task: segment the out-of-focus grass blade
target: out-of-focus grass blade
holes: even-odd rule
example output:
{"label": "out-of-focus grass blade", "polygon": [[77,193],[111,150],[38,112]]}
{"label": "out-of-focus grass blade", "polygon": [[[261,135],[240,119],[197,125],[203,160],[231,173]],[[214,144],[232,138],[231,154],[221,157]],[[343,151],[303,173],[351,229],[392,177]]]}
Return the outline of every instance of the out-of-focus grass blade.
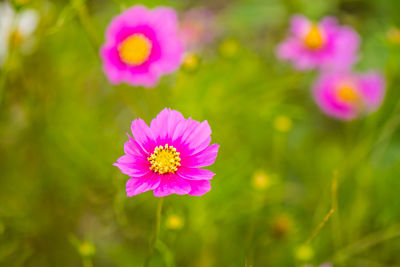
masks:
{"label": "out-of-focus grass blade", "polygon": [[45,35],[51,35],[56,33],[62,28],[65,23],[73,19],[76,15],[76,9],[71,5],[73,4],[69,4],[65,6],[59,15],[54,26],[49,28],[46,32]]}
{"label": "out-of-focus grass blade", "polygon": [[158,240],[156,244],[156,247],[162,256],[167,267],[175,267],[174,255],[173,253],[162,241]]}

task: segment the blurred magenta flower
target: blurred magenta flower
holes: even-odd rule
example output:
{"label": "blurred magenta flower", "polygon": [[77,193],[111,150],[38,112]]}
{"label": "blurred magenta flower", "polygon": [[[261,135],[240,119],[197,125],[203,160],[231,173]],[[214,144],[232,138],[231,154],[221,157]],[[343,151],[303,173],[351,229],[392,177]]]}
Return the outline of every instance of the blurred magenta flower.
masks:
{"label": "blurred magenta flower", "polygon": [[295,68],[299,70],[307,70],[315,68],[344,69],[348,69],[356,62],[358,55],[358,51],[360,40],[359,35],[351,28],[347,26],[340,26],[335,18],[331,17],[326,17],[317,24],[300,15],[294,15],[291,20],[291,29],[290,36],[277,47],[277,57],[282,60],[287,60],[291,61]]}
{"label": "blurred magenta flower", "polygon": [[180,26],[180,35],[183,41],[184,45],[186,49],[191,51],[200,49],[204,46],[212,42],[215,38],[219,32],[219,28],[215,20],[215,16],[213,12],[204,8],[194,8],[186,11],[182,16]]}
{"label": "blurred magenta flower", "polygon": [[164,74],[173,72],[177,70],[181,63],[183,52],[183,46],[179,36],[177,15],[173,9],[165,7],[160,7],[150,10],[141,5],[137,5],[128,9],[118,16],[114,18],[108,27],[106,34],[106,39],[105,43],[101,48],[101,55],[103,62],[103,69],[110,82],[114,84],[125,82],[134,86],[139,86],[152,87],[156,85],[160,76]]}
{"label": "blurred magenta flower", "polygon": [[323,73],[315,83],[313,87],[314,99],[323,112],[332,117],[343,120],[351,120],[363,114],[369,113],[377,109],[381,104],[384,96],[385,88],[385,81],[381,74],[374,72],[370,72],[365,74],[361,74],[346,72],[332,73]]}
{"label": "blurred magenta flower", "polygon": [[182,195],[186,194],[197,196],[203,195],[211,189],[210,180],[215,174],[211,171],[199,168],[213,164],[217,156],[219,145],[215,144],[210,145],[211,139],[211,130],[207,120],[201,123],[190,118],[186,119],[177,111],[169,109],[164,109],[151,122],[150,127],[141,119],[133,120],[131,127],[133,136],[124,146],[125,155],[119,158],[115,164],[125,174],[131,176],[126,185],[126,191],[128,196],[133,196],[151,190],[157,198],[172,194],[178,194]]}

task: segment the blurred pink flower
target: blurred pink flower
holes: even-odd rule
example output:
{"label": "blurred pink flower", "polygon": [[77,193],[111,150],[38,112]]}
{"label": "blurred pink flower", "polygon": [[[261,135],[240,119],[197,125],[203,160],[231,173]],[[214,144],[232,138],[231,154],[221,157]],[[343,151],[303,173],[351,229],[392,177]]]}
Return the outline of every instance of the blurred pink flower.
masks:
{"label": "blurred pink flower", "polygon": [[157,198],[172,194],[200,196],[208,192],[211,188],[210,180],[215,174],[208,170],[199,168],[213,164],[217,156],[219,145],[215,144],[210,145],[211,139],[211,130],[207,120],[201,123],[190,118],[186,119],[177,111],[168,109],[164,109],[151,122],[150,127],[141,119],[133,120],[131,127],[133,136],[124,146],[125,155],[119,158],[114,165],[120,168],[123,173],[132,177],[126,182],[126,191],[128,196],[132,196],[151,190]]}
{"label": "blurred pink flower", "polygon": [[179,68],[183,54],[183,47],[179,37],[177,16],[174,10],[166,7],[160,7],[150,10],[139,4],[128,9],[118,16],[114,18],[108,27],[106,34],[106,39],[105,43],[101,48],[101,55],[103,62],[103,69],[110,82],[114,84],[125,82],[134,86],[139,86],[152,87],[156,85],[160,76],[164,74],[173,72]]}
{"label": "blurred pink flower", "polygon": [[377,109],[381,104],[384,96],[385,88],[384,79],[380,73],[371,72],[364,74],[345,72],[330,73],[323,73],[314,84],[313,92],[315,101],[324,113],[335,118],[343,120],[351,120],[363,114],[369,113]]}
{"label": "blurred pink flower", "polygon": [[315,68],[344,69],[349,69],[356,61],[358,57],[358,51],[360,40],[359,35],[351,28],[347,26],[340,26],[335,18],[331,17],[326,17],[317,24],[300,15],[294,15],[291,20],[291,32],[288,38],[278,45],[276,53],[278,58],[282,60],[287,60],[291,61],[295,68],[299,70],[307,70]]}
{"label": "blurred pink flower", "polygon": [[215,38],[219,31],[217,23],[215,21],[215,15],[211,11],[204,8],[194,8],[185,12],[182,16],[180,24],[180,35],[183,41],[184,45],[187,50],[198,50],[204,46],[212,42]]}

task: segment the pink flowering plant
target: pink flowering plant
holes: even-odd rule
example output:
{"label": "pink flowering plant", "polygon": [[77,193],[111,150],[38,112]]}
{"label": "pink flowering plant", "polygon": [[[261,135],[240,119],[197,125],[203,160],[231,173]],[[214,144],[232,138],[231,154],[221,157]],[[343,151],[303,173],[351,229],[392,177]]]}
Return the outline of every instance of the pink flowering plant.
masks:
{"label": "pink flowering plant", "polygon": [[141,5],[136,5],[128,9],[121,14],[115,17],[107,28],[105,44],[101,47],[101,57],[103,61],[103,69],[109,81],[114,84],[118,84],[124,82],[134,86],[154,87],[158,82],[159,78],[164,74],[171,73],[177,70],[181,63],[183,52],[183,46],[179,36],[177,15],[173,9],[165,7],[159,7],[152,9],[148,9]]}
{"label": "pink flowering plant", "polygon": [[317,104],[324,113],[335,118],[342,120],[352,120],[364,114],[370,113],[376,110],[382,103],[385,91],[385,84],[383,76],[376,72],[371,72],[363,74],[348,72],[331,72],[329,73],[322,73],[313,86],[313,92],[314,98]]}
{"label": "pink flowering plant", "polygon": [[126,184],[126,192],[128,196],[133,196],[148,191],[153,190],[155,197],[162,197],[172,194],[200,196],[210,191],[211,187],[210,181],[215,174],[208,170],[200,168],[213,164],[217,156],[219,145],[215,144],[210,145],[211,139],[211,129],[207,121],[199,122],[190,118],[186,119],[177,111],[169,109],[164,109],[151,121],[150,128],[142,119],[137,119],[133,121],[131,127],[133,138],[129,136],[129,141],[125,143],[124,147],[125,155],[119,158],[115,164],[123,173],[131,177]]}
{"label": "pink flowering plant", "polygon": [[385,89],[385,84],[384,79],[379,73],[371,72],[364,74],[359,74],[352,71],[353,66],[359,58],[359,51],[360,40],[359,36],[351,27],[339,25],[336,19],[332,17],[326,17],[318,22],[314,22],[301,15],[294,15],[291,19],[291,27],[289,36],[277,47],[276,54],[279,59],[290,61],[296,70],[307,70],[316,69],[320,72],[319,77],[313,86],[313,92],[314,100],[323,112],[329,116],[341,120],[352,120],[374,111],[382,104]]}
{"label": "pink flowering plant", "polygon": [[282,60],[289,60],[297,70],[323,69],[349,69],[355,63],[358,58],[358,51],[360,40],[359,36],[351,27],[339,25],[336,19],[332,17],[325,17],[319,22],[314,22],[301,15],[294,15],[291,20],[289,36],[280,44],[278,45],[276,53],[278,58]]}

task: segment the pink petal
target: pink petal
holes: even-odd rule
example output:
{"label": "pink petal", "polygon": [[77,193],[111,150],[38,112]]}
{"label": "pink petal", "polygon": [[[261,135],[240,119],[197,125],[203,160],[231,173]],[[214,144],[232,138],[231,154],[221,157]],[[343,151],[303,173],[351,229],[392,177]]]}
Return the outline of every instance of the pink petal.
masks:
{"label": "pink petal", "polygon": [[195,131],[200,124],[198,121],[193,120],[190,118],[186,119],[188,120],[183,120],[177,124],[172,136],[172,143],[177,146],[176,148],[178,149],[182,156],[193,154],[193,150],[188,147],[189,142],[187,141],[190,137]]}
{"label": "pink petal", "polygon": [[161,182],[158,187],[154,189],[154,196],[159,197],[168,196],[166,195],[175,194],[183,195],[188,193],[191,189],[190,185],[188,181],[174,174],[164,174],[166,175],[161,175]]}
{"label": "pink petal", "polygon": [[309,20],[305,17],[301,15],[296,15],[292,16],[290,24],[291,24],[291,30],[293,34],[297,37],[303,37],[305,33],[306,34],[309,29],[311,24]]}
{"label": "pink petal", "polygon": [[154,136],[152,131],[142,119],[137,119],[132,122],[131,128],[132,132],[134,138],[137,142],[142,148],[142,149],[148,153],[152,153],[156,145]]}
{"label": "pink petal", "polygon": [[158,33],[159,42],[163,44],[163,48],[162,59],[151,66],[152,70],[157,73],[170,73],[176,71],[179,67],[182,61],[184,51],[183,48],[183,44],[178,32],[178,19],[175,11],[170,8],[160,7],[153,10],[152,19],[153,27],[161,29]]}
{"label": "pink petal", "polygon": [[316,62],[315,55],[309,53],[309,51],[305,50],[300,40],[294,37],[290,37],[279,44],[276,50],[276,55],[279,59],[284,60],[289,60],[293,63],[294,67],[298,70],[308,70],[313,68],[316,66]]}
{"label": "pink petal", "polygon": [[215,144],[209,146],[204,150],[194,155],[193,155],[186,157],[182,157],[181,160],[181,165],[187,167],[205,167],[213,164],[214,163],[218,153],[219,145]]}
{"label": "pink petal", "polygon": [[191,191],[187,194],[194,196],[200,196],[210,191],[211,189],[211,182],[207,180],[203,180],[193,181],[194,180],[190,181]]}
{"label": "pink petal", "polygon": [[156,24],[158,26],[162,26],[164,31],[171,32],[175,32],[178,28],[178,19],[176,13],[173,9],[166,7],[158,7],[154,9],[153,8],[152,22]]}
{"label": "pink petal", "polygon": [[144,175],[150,172],[150,166],[149,162],[145,161],[141,161],[129,155],[124,155],[117,160],[117,163],[112,164],[118,167],[121,171],[123,173],[130,176],[135,177],[139,177]]}
{"label": "pink petal", "polygon": [[150,127],[152,131],[156,137],[157,142],[170,142],[170,146],[172,143],[172,137],[175,130],[178,124],[179,123],[184,120],[184,118],[180,112],[166,108],[160,112],[157,116],[156,118],[151,121]]}
{"label": "pink petal", "polygon": [[325,64],[331,69],[338,70],[349,70],[354,64],[358,59],[358,53],[360,41],[360,38],[358,34],[355,30],[347,26],[343,26],[338,29],[335,35],[334,46],[334,50],[332,54]]}
{"label": "pink petal", "polygon": [[135,26],[146,21],[149,16],[149,12],[147,8],[141,5],[136,5],[131,7],[126,10],[120,15],[113,18],[107,29],[106,34],[106,40],[114,44],[119,40],[116,38],[120,32],[122,28],[129,26]]}
{"label": "pink petal", "polygon": [[377,109],[382,103],[385,92],[385,83],[384,79],[381,74],[373,72],[360,76],[360,80],[359,83],[361,88],[360,89],[361,93],[362,93],[367,111],[371,112]]}
{"label": "pink petal", "polygon": [[142,86],[146,88],[151,88],[157,85],[160,75],[156,73],[149,71],[145,73],[139,73],[135,72],[130,69],[126,72],[124,72],[123,77],[124,82],[133,86]]}
{"label": "pink petal", "polygon": [[130,140],[124,144],[124,151],[125,153],[134,157],[147,157],[146,153],[143,150],[137,142],[132,138],[128,135]]}
{"label": "pink petal", "polygon": [[148,174],[141,177],[130,178],[127,182],[126,185],[126,191],[128,197],[133,196],[147,191],[152,190],[159,186],[160,182],[160,180],[159,175],[155,174],[152,172]]}
{"label": "pink petal", "polygon": [[335,17],[327,16],[328,17],[324,17],[319,24],[319,26],[320,26],[327,30],[333,29],[334,31],[337,28],[339,23]]}
{"label": "pink petal", "polygon": [[282,60],[289,60],[299,55],[300,46],[299,42],[296,38],[290,37],[289,38],[285,40],[277,46],[276,53],[277,58],[281,59]]}
{"label": "pink petal", "polygon": [[181,151],[185,155],[191,155],[199,151],[203,150],[208,146],[211,141],[210,134],[211,136],[211,129],[207,121],[204,121],[198,125],[189,133],[185,139],[185,136],[182,140],[182,144],[186,147],[186,151]]}
{"label": "pink petal", "polygon": [[191,122],[191,118],[190,118],[186,120],[183,120],[177,124],[176,128],[174,129],[172,137],[172,141],[175,142],[179,140],[180,141],[181,141],[186,131],[188,131],[189,127],[189,125]]}
{"label": "pink petal", "polygon": [[178,170],[176,174],[185,179],[192,180],[210,180],[216,174],[206,169],[191,168],[183,167],[181,166]]}
{"label": "pink petal", "polygon": [[200,124],[200,122],[193,120],[190,118],[188,118],[184,127],[184,129],[182,129],[182,131],[180,135],[182,143],[183,142],[185,142],[197,128]]}

